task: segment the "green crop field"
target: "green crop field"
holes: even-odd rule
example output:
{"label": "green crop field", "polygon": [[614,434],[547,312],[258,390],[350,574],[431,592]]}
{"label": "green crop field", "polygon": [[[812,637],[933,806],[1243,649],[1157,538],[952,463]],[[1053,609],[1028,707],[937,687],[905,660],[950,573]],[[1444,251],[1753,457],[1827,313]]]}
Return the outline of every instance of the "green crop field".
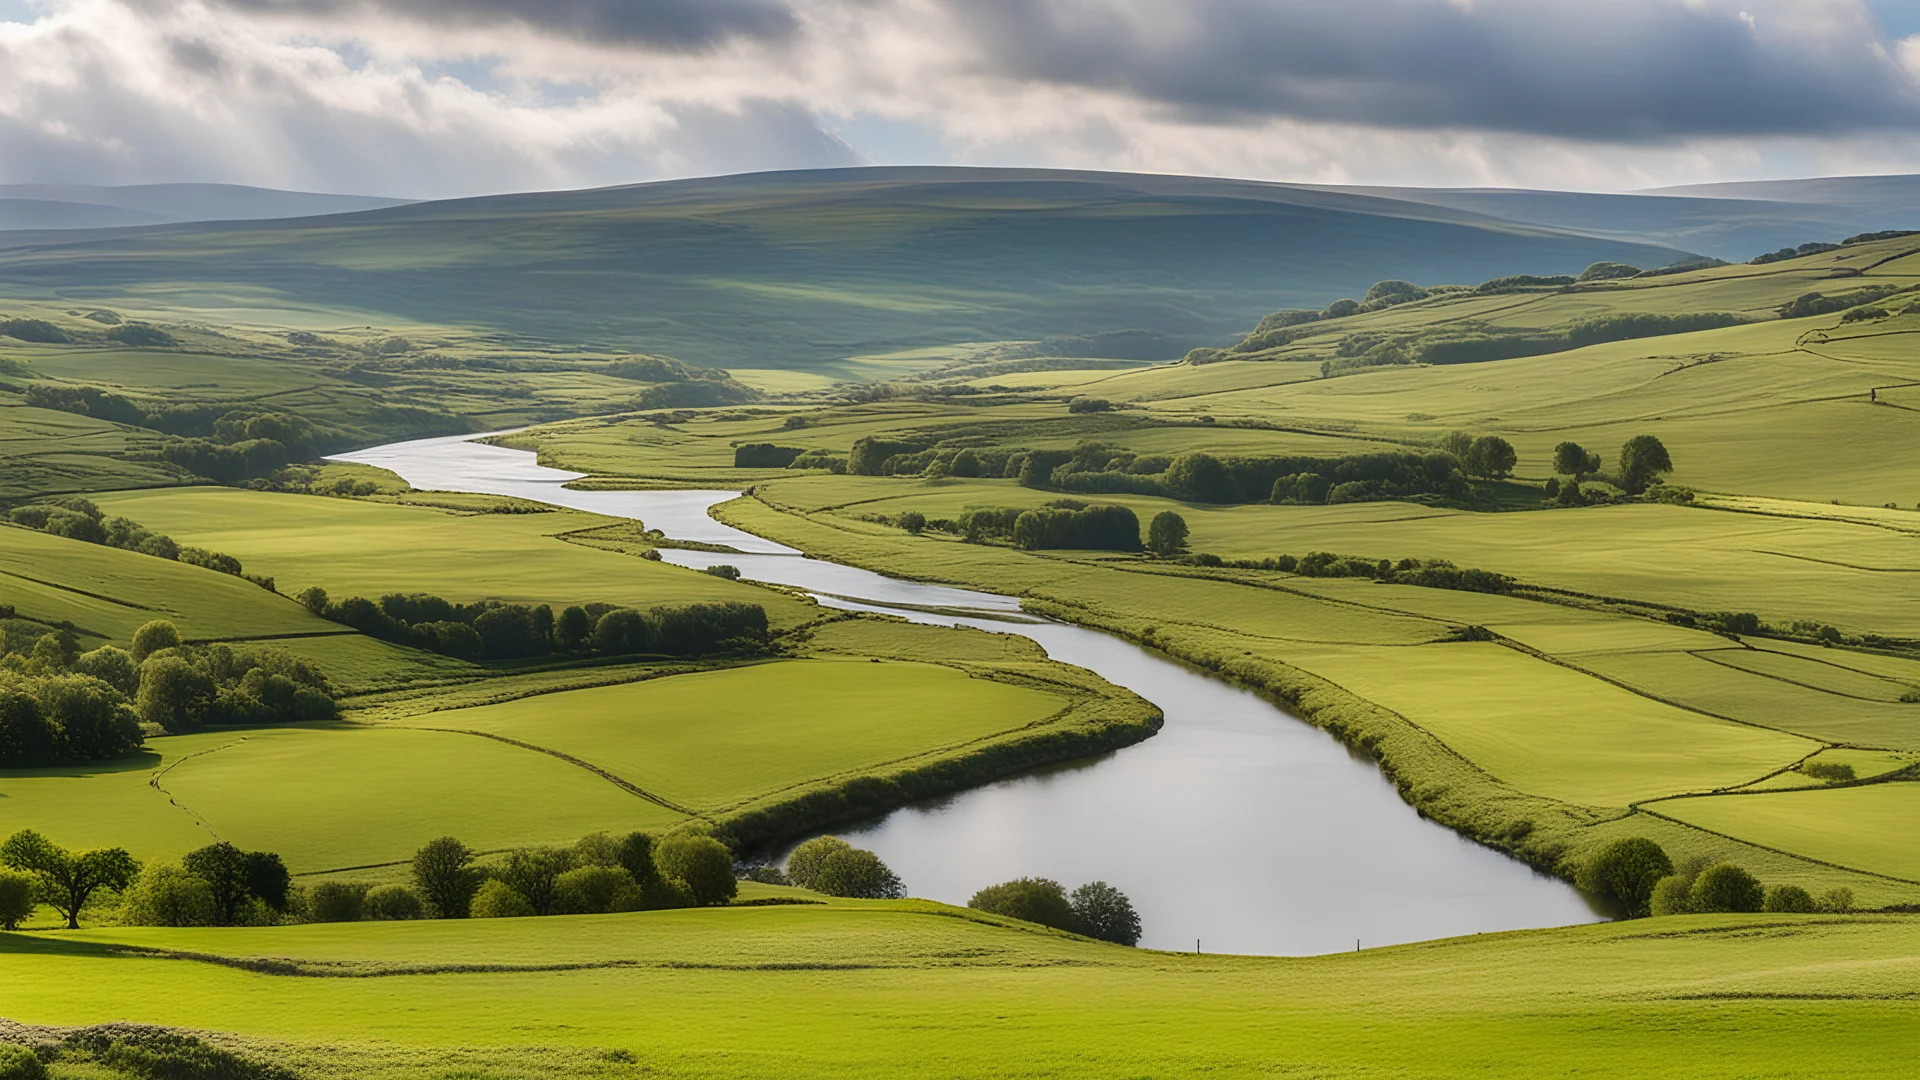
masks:
{"label": "green crop field", "polygon": [[[530,920],[330,925],[235,931],[120,929],[0,938],[0,985],[16,1020],[74,1025],[116,1018],[237,1033],[246,1049],[336,1076],[545,1076],[810,1077],[1307,1075],[1336,1078],[1468,1075],[1495,1078],[1663,1076],[1709,1080],[1740,1075],[1890,1079],[1907,1075],[1920,926],[1910,917],[1721,916],[1498,935],[1302,960],[1183,955],[1120,949],[925,903],[836,901],[820,905]],[[212,959],[273,956],[278,974],[215,963]]]}

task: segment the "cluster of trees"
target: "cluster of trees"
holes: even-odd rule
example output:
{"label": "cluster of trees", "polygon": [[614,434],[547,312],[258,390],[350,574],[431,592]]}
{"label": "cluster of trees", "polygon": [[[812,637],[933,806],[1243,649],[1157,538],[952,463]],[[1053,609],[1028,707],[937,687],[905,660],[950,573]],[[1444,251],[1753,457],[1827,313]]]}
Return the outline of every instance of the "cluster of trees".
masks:
{"label": "cluster of trees", "polygon": [[0,846],[0,865],[9,869],[0,875],[0,926],[12,931],[42,902],[56,908],[71,929],[78,929],[81,913],[103,893],[118,895],[119,921],[132,925],[229,925],[273,922],[287,910],[291,877],[278,855],[267,852],[245,852],[228,843],[216,843],[188,853],[178,865],[155,861],[144,867],[122,847],[71,852],[30,829],[15,833]]}
{"label": "cluster of trees", "polygon": [[1640,268],[1627,264],[1609,261],[1600,261],[1589,265],[1576,279],[1576,283],[1615,280],[1634,277],[1642,273]]}
{"label": "cluster of trees", "polygon": [[735,468],[790,468],[806,451],[801,448],[783,447],[769,443],[752,443],[736,447],[734,462]]}
{"label": "cluster of trees", "polygon": [[1497,594],[1510,594],[1519,584],[1506,575],[1479,569],[1458,567],[1448,560],[1404,558],[1397,561],[1342,555],[1326,552],[1312,552],[1302,557],[1284,555],[1256,560],[1227,560],[1212,554],[1197,554],[1186,559],[1190,565],[1274,571],[1312,577],[1347,577],[1371,579],[1384,583]]}
{"label": "cluster of trees", "polygon": [[71,343],[72,337],[58,326],[46,320],[29,318],[10,318],[0,321],[0,334],[30,343],[43,344],[62,344]]}
{"label": "cluster of trees", "polygon": [[1744,316],[1726,311],[1676,314],[1626,313],[1598,316],[1555,329],[1504,328],[1477,322],[1463,322],[1440,329],[1402,335],[1383,331],[1349,335],[1335,349],[1340,359],[1323,363],[1322,377],[1370,367],[1410,364],[1444,365],[1485,362],[1556,353],[1603,343],[1722,328],[1750,321]]}
{"label": "cluster of trees", "polygon": [[1104,882],[1091,882],[1068,893],[1057,881],[1041,878],[1022,878],[981,889],[967,902],[970,908],[1035,923],[1131,947],[1139,941],[1142,929],[1137,913],[1124,893]]}
{"label": "cluster of trees", "polygon": [[897,899],[906,895],[903,883],[873,851],[854,847],[838,837],[822,836],[805,842],[796,847],[789,857],[783,876],[785,883],[833,896],[867,899]]}
{"label": "cluster of trees", "polygon": [[1868,287],[1841,294],[1827,295],[1817,292],[1805,293],[1779,308],[1778,313],[1782,319],[1794,319],[1831,314],[1877,302],[1900,291],[1902,287],[1894,285]]}
{"label": "cluster of trees", "polygon": [[710,836],[678,834],[658,840],[641,831],[618,837],[599,832],[568,847],[541,847],[512,850],[495,865],[480,866],[475,852],[456,839],[446,836],[422,846],[412,861],[411,885],[368,886],[352,883],[315,886],[308,898],[309,918],[318,921],[349,921],[362,918],[477,918],[588,914],[726,904],[737,892],[731,852]]}
{"label": "cluster of trees", "polygon": [[239,560],[231,556],[195,547],[180,545],[165,535],[156,533],[123,516],[109,517],[92,501],[80,496],[62,496],[15,508],[9,513],[9,520],[16,525],[83,542],[115,547],[173,561],[177,561],[245,578],[270,590],[274,588],[273,578],[246,574]]}
{"label": "cluster of trees", "polygon": [[1334,458],[1295,456],[1255,457],[1220,457],[1200,451],[1171,457],[1143,455],[1089,442],[1071,451],[1027,451],[1020,454],[1023,485],[1084,494],[1144,494],[1221,504],[1269,501],[1284,503],[1344,502],[1421,495],[1468,496],[1467,472],[1460,457],[1451,451],[1370,453]]}
{"label": "cluster of trees", "polygon": [[964,511],[956,522],[920,520],[921,528],[951,529],[973,544],[1000,540],[1028,550],[1107,550],[1137,552],[1143,549],[1139,520],[1130,508],[1112,505],[1091,506],[1077,499],[1055,500],[1035,509],[995,507],[972,508]]}
{"label": "cluster of trees", "polygon": [[[1547,494],[1563,505],[1580,505],[1597,500],[1592,490],[1582,487],[1589,478],[1601,477],[1629,496],[1640,496],[1661,483],[1664,476],[1673,471],[1671,457],[1661,441],[1653,435],[1640,435],[1627,440],[1620,450],[1616,472],[1603,474],[1603,462],[1599,455],[1572,441],[1564,441],[1556,445],[1553,455],[1553,468],[1556,473],[1569,479],[1565,483],[1550,479]],[[1677,497],[1672,501],[1691,501],[1692,492],[1685,492],[1684,497]]]}
{"label": "cluster of trees", "polygon": [[1853,909],[1852,890],[1837,887],[1816,898],[1799,885],[1781,884],[1766,889],[1751,873],[1733,863],[1710,863],[1702,858],[1678,869],[1658,842],[1642,837],[1613,841],[1576,870],[1576,884],[1584,891],[1615,907],[1629,918],[1690,913],[1751,912],[1811,913],[1817,911],[1844,913]]}
{"label": "cluster of trees", "polygon": [[1225,353],[1220,350],[1195,350],[1187,355],[1190,363],[1204,363],[1225,358],[1225,354],[1257,352],[1289,343],[1298,336],[1294,328],[1382,309],[1423,299],[1445,289],[1427,289],[1402,280],[1390,279],[1374,283],[1360,302],[1345,297],[1317,311],[1309,309],[1286,309],[1266,315],[1248,336]]}
{"label": "cluster of trees", "polygon": [[429,594],[387,594],[376,602],[359,596],[332,601],[324,589],[312,586],[295,598],[315,614],[381,639],[472,661],[520,659],[566,653],[701,655],[724,652],[762,653],[771,641],[764,607],[735,601],[656,607],[646,612],[604,603],[567,606],[556,617],[550,605],[525,605],[488,601],[460,605]]}
{"label": "cluster of trees", "polygon": [[1087,396],[1077,396],[1068,401],[1068,411],[1073,414],[1083,414],[1105,412],[1111,410],[1111,403],[1106,399]]}
{"label": "cluster of trees", "polygon": [[0,658],[0,767],[36,767],[60,763],[108,760],[132,753],[142,744],[142,732],[129,695],[136,682],[131,659],[124,651],[108,646],[82,654],[72,632],[63,630],[42,635],[26,652],[10,651]]}
{"label": "cluster of trees", "polygon": [[212,405],[177,405],[141,403],[99,388],[31,384],[25,388],[25,401],[30,406],[68,412],[120,424],[149,428],[176,436],[161,443],[157,456],[196,475],[229,485],[269,477],[290,462],[309,460],[319,454],[328,440],[309,420],[290,413],[234,410]]}
{"label": "cluster of trees", "polygon": [[136,632],[124,663],[133,666],[134,706],[139,722],[173,733],[209,726],[248,726],[287,722],[321,722],[337,718],[338,709],[330,682],[317,668],[285,652],[267,648],[184,644],[174,624],[159,620],[145,624]]}
{"label": "cluster of trees", "polygon": [[1796,247],[1791,246],[1757,256],[1750,260],[1750,265],[1763,265],[1836,250],[1843,245],[1821,242],[1809,242]]}

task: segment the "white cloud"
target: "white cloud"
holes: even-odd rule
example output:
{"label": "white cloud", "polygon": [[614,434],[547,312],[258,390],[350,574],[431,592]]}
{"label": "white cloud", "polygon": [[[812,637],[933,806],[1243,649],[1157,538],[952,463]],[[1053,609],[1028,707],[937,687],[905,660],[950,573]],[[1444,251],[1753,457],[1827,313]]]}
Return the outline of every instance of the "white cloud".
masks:
{"label": "white cloud", "polygon": [[1347,0],[1339,5],[1270,0],[702,0],[42,0],[32,21],[0,22],[0,182],[210,180],[418,196],[617,183],[704,173],[853,164],[864,157],[1207,173],[1323,182],[1628,187],[1820,170],[1842,162],[1911,170],[1920,159],[1920,38],[1890,43],[1861,0],[1566,0]]}

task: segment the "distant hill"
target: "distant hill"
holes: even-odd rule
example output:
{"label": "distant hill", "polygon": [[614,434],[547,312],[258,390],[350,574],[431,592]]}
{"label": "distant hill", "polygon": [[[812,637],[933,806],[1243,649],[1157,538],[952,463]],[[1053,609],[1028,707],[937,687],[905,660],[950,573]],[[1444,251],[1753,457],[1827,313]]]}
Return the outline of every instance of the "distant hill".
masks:
{"label": "distant hill", "polygon": [[1193,345],[1232,341],[1267,311],[1360,295],[1381,278],[1473,283],[1499,275],[1575,273],[1598,259],[1662,266],[1687,254],[1673,247],[1576,234],[1418,202],[1247,181],[1039,170],[878,168],[777,173],[411,204],[344,216],[126,229],[103,235],[0,234],[0,289],[110,299],[164,282],[170,302],[192,307],[326,309],[344,319],[470,325],[557,343],[605,343],[720,366],[825,368],[847,357],[948,344],[1143,330],[1162,356],[1177,356]]}
{"label": "distant hill", "polygon": [[1758,184],[1706,185],[1621,194],[1485,188],[1443,189],[1349,186],[1323,189],[1404,200],[1622,240],[1670,245],[1729,261],[1745,261],[1759,254],[1812,241],[1836,241],[1858,233],[1899,227],[1920,228],[1920,177],[1866,178],[1909,181],[1903,198],[1898,184],[1875,188],[1850,178]]}
{"label": "distant hill", "polygon": [[97,229],[149,224],[274,219],[346,213],[403,205],[406,200],[371,197],[294,192],[224,184],[164,184],[115,187],[59,184],[0,185],[0,230]]}

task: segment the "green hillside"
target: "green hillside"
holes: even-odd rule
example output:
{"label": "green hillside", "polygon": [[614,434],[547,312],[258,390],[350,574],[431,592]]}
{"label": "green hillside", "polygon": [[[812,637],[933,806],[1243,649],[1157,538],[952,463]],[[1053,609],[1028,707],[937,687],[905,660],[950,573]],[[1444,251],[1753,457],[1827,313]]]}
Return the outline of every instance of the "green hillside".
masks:
{"label": "green hillside", "polygon": [[1410,202],[1248,182],[1034,170],[860,169],[759,175],[421,204],[338,217],[141,229],[85,235],[0,236],[0,293],[319,327],[352,323],[466,325],[549,342],[643,350],[715,367],[832,369],[848,358],[971,342],[1022,341],[1140,329],[1131,340],[1059,343],[1069,353],[1165,359],[1238,330],[1274,307],[1324,303],[1386,277],[1474,282],[1503,273],[1573,273],[1599,259],[1665,266],[1683,253],[1662,247],[1591,238]]}

